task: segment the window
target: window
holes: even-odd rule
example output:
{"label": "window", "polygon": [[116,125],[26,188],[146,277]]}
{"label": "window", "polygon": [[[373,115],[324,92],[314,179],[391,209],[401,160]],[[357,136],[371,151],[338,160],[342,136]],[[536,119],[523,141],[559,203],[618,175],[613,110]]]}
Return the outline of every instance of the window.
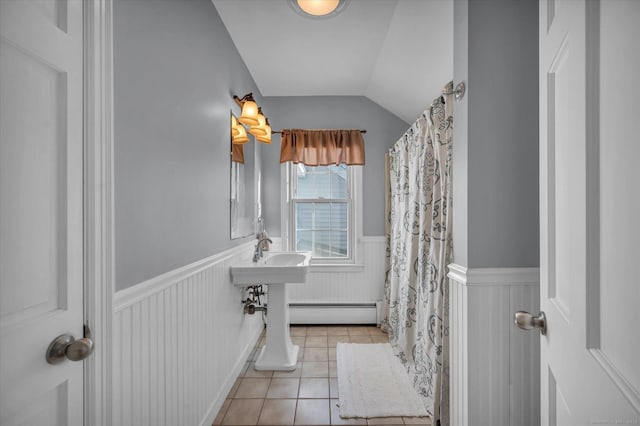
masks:
{"label": "window", "polygon": [[293,205],[293,220],[295,224],[292,237],[294,251],[311,251],[314,258],[349,258],[348,217],[351,202],[349,195],[347,167],[343,165],[335,166],[319,166],[311,167],[299,164],[294,168],[292,201]]}
{"label": "window", "polygon": [[332,165],[326,166],[307,166],[301,163],[297,164],[287,163],[284,167],[286,176],[283,212],[283,233],[283,242],[288,250],[312,252],[312,264],[317,265],[357,265],[359,258],[358,244],[361,238],[361,197],[359,193],[361,186],[361,166]]}

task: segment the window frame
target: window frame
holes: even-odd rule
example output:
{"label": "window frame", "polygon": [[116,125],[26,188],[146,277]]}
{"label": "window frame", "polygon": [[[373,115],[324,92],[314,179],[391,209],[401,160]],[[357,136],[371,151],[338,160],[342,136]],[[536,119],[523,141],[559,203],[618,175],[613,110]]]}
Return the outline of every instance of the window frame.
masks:
{"label": "window frame", "polygon": [[[348,199],[348,238],[349,244],[348,257],[323,258],[311,257],[311,270],[328,272],[335,271],[345,271],[350,270],[359,271],[363,270],[362,253],[362,221],[362,166],[353,165],[347,167],[348,183],[347,187]],[[288,162],[281,165],[281,230],[282,248],[286,251],[294,251],[295,243],[293,239],[295,235],[295,206],[294,195],[296,190],[297,164]],[[315,199],[299,199],[303,201],[310,201]],[[329,202],[329,200],[322,200],[321,202]]]}

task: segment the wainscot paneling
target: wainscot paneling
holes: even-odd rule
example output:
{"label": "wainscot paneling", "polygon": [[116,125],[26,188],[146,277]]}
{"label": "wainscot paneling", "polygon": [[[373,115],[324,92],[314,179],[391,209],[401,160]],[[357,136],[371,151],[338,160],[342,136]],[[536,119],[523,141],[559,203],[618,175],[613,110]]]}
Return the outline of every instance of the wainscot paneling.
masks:
{"label": "wainscot paneling", "polygon": [[521,310],[539,312],[539,268],[485,268],[469,269],[452,263],[449,267],[450,289],[451,394],[451,424],[457,426],[491,425],[498,426],[532,426],[540,424],[539,409],[539,332],[518,330],[513,323],[514,312]]}
{"label": "wainscot paneling", "polygon": [[241,304],[242,290],[234,287],[230,281],[229,265],[240,258],[251,255],[253,245],[247,243],[116,293],[114,319],[114,402],[113,423],[121,426],[164,425],[211,425],[263,328],[261,316],[245,316]]}
{"label": "wainscot paneling", "polygon": [[369,236],[362,239],[362,265],[341,271],[334,268],[313,267],[305,284],[289,285],[289,301],[292,306],[291,323],[376,323],[376,311],[375,302],[382,300],[383,296],[385,275],[385,253],[386,241],[384,236]]}
{"label": "wainscot paneling", "polygon": [[377,237],[364,237],[362,246],[363,254],[362,258],[363,262],[361,267],[343,271],[332,269],[323,270],[322,267],[313,267],[305,284],[290,285],[289,295],[290,303],[302,303],[306,302],[317,303],[324,302],[349,303],[372,302],[382,300],[384,287],[385,271],[385,237],[381,236]]}

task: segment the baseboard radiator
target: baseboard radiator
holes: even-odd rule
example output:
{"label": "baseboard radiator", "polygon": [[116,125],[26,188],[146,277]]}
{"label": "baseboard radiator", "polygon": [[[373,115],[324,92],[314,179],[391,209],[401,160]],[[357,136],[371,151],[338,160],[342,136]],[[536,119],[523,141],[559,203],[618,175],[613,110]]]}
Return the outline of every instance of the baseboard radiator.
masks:
{"label": "baseboard radiator", "polygon": [[376,302],[363,302],[361,303],[289,303],[290,324],[379,324],[379,311]]}
{"label": "baseboard radiator", "polygon": [[311,270],[305,284],[293,284],[288,287],[291,324],[375,324],[379,322],[379,316],[376,302],[384,298],[385,257],[386,241],[384,236],[368,236],[363,238],[362,269],[358,271],[324,270]]}

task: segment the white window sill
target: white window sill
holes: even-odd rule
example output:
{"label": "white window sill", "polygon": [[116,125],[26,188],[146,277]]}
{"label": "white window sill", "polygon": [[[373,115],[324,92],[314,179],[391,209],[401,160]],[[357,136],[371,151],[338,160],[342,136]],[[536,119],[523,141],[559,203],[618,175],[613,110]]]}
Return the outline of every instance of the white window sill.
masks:
{"label": "white window sill", "polygon": [[364,264],[358,263],[348,263],[342,264],[330,263],[332,264],[324,263],[313,263],[313,260],[310,266],[310,272],[315,273],[321,273],[344,272],[362,272],[364,269]]}

